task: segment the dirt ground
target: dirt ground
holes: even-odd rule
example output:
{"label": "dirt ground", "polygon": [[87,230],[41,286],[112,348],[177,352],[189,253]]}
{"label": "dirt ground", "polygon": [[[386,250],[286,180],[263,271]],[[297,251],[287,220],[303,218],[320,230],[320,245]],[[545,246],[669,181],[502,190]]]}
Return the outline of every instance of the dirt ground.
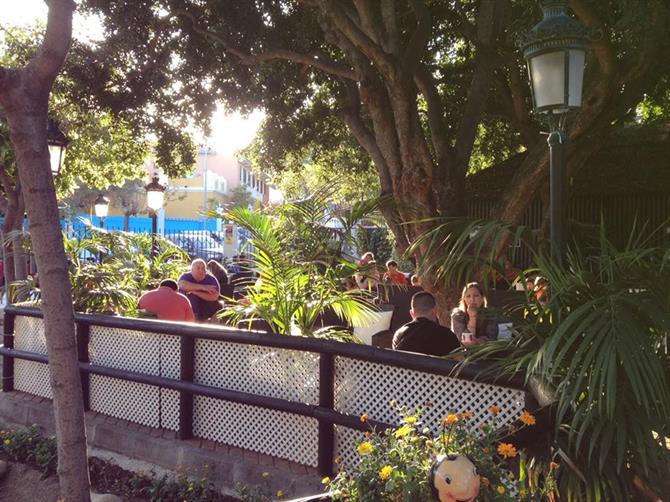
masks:
{"label": "dirt ground", "polygon": [[56,502],[58,499],[58,492],[59,490],[57,478],[53,476],[43,479],[41,473],[23,464],[11,463],[9,471],[0,483],[0,502]]}

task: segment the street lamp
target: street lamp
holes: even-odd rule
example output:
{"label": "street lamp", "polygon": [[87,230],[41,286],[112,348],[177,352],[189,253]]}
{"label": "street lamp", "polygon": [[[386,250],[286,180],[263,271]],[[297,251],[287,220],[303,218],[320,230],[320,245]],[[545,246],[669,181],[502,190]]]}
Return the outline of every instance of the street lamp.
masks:
{"label": "street lamp", "polygon": [[567,0],[540,0],[544,18],[526,35],[523,45],[523,53],[527,63],[535,112],[546,116],[550,129],[548,140],[550,152],[550,232],[552,257],[560,264],[565,254],[566,242],[567,212],[567,177],[565,147],[567,143],[566,124],[569,113],[582,107],[582,92],[586,49],[589,38],[589,30],[567,14]]}
{"label": "street lamp", "polygon": [[60,129],[57,122],[52,119],[47,119],[47,140],[50,156],[50,168],[53,176],[57,177],[60,173],[65,153],[69,140]]}
{"label": "street lamp", "polygon": [[104,221],[108,213],[109,205],[110,201],[107,197],[100,193],[97,197],[94,202],[94,209],[96,217],[100,220],[100,227],[104,229]]}
{"label": "street lamp", "polygon": [[157,233],[157,211],[163,206],[164,194],[166,187],[160,184],[159,181],[158,175],[154,175],[151,182],[145,187],[147,194],[147,205],[151,212],[152,222],[152,238],[151,257],[153,261],[157,254],[157,246],[155,237]]}

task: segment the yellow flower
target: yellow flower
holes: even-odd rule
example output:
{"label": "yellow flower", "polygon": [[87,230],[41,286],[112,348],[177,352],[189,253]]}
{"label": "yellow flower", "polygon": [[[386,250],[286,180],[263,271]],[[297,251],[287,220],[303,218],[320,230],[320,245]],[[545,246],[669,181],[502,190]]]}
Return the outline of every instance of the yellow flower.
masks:
{"label": "yellow flower", "polygon": [[498,486],[497,486],[496,490],[499,494],[503,494],[505,493],[505,489],[504,486],[500,485]]}
{"label": "yellow flower", "polygon": [[269,472],[268,471],[264,471],[262,474],[262,477],[267,477],[269,476]]}
{"label": "yellow flower", "polygon": [[361,415],[359,420],[363,423],[365,423],[367,422],[369,418],[367,413]]}
{"label": "yellow flower", "polygon": [[407,416],[409,417],[405,417],[404,422],[410,425],[414,425],[417,421],[417,417],[415,416]]}
{"label": "yellow flower", "polygon": [[389,478],[393,470],[392,466],[386,465],[379,471],[379,476],[381,480],[385,480]]}
{"label": "yellow flower", "polygon": [[516,448],[512,444],[506,443],[502,443],[497,447],[498,454],[505,458],[514,458],[517,453]]}
{"label": "yellow flower", "polygon": [[520,418],[519,418],[521,422],[528,426],[534,425],[536,424],[536,420],[534,416],[527,411],[525,409],[520,416]]}
{"label": "yellow flower", "polygon": [[277,497],[282,498],[284,496],[284,492],[282,490],[278,490],[276,494]]}
{"label": "yellow flower", "polygon": [[367,442],[362,442],[357,448],[357,452],[361,455],[366,455],[374,451],[374,447],[371,443],[366,441]]}
{"label": "yellow flower", "polygon": [[446,426],[451,425],[459,421],[459,418],[457,414],[448,414],[442,421],[442,425],[446,427]]}
{"label": "yellow flower", "polygon": [[11,440],[9,439],[5,439],[4,441],[4,445],[9,446],[11,444]]}
{"label": "yellow flower", "polygon": [[494,414],[494,415],[499,413],[501,412],[501,408],[500,407],[496,405],[492,405],[489,409],[490,413]]}
{"label": "yellow flower", "polygon": [[327,476],[323,478],[321,482],[323,483],[321,484],[327,485],[331,483],[331,478]]}
{"label": "yellow flower", "polygon": [[434,446],[434,442],[431,440],[427,440],[426,443],[426,447],[429,448],[433,448]]}
{"label": "yellow flower", "polygon": [[405,425],[400,428],[396,430],[394,434],[396,438],[400,438],[410,433],[413,429],[410,425]]}

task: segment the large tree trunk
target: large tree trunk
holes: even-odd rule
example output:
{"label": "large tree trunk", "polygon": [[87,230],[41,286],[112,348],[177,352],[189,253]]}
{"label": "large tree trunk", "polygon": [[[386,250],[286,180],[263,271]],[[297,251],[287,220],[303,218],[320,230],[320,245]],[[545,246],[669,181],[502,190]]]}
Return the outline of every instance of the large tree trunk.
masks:
{"label": "large tree trunk", "polygon": [[55,190],[49,164],[50,160],[46,140],[47,105],[51,87],[62,65],[71,41],[72,15],[75,6],[72,0],[50,0],[47,30],[41,49],[28,65],[20,69],[0,69],[0,103],[8,120],[11,141],[15,151],[21,184],[31,228],[33,245],[40,276],[45,327],[57,435],[58,467],[61,495],[65,501],[86,502],[90,500],[83,404],[75,341],[74,316],[66,257],[60,227]]}

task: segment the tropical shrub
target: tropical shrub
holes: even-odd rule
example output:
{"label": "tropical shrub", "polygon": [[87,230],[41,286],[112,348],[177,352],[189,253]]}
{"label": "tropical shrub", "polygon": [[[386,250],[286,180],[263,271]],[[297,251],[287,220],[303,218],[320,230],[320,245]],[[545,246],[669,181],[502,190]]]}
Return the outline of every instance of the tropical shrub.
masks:
{"label": "tropical shrub", "polygon": [[[225,213],[224,218],[248,230],[250,247],[248,266],[258,273],[258,280],[248,288],[247,295],[243,300],[234,303],[222,314],[236,323],[252,322],[257,319],[263,319],[274,333],[287,334],[298,332],[306,336],[332,336],[349,339],[349,335],[343,331],[319,330],[318,321],[329,309],[350,324],[364,325],[371,320],[371,315],[375,310],[365,292],[347,289],[342,285],[359,269],[343,252],[353,241],[353,229],[362,216],[376,208],[375,203],[366,202],[356,205],[346,214],[332,216],[327,205],[316,198],[285,204],[270,211],[263,212],[237,208]],[[337,225],[329,224],[333,219],[337,219]]]}
{"label": "tropical shrub", "polygon": [[604,224],[575,236],[562,265],[549,258],[528,230],[491,222],[445,222],[441,228],[423,237],[423,243],[430,251],[424,265],[451,282],[473,276],[479,269],[484,277],[501,272],[502,261],[496,259],[499,243],[507,239],[522,241],[532,249],[535,267],[521,273],[526,276],[542,275],[549,283],[549,294],[542,303],[530,294],[524,307],[524,320],[514,328],[515,336],[468,351],[466,363],[484,358],[495,362],[492,371],[501,374],[523,371],[528,379],[549,388],[555,400],[555,437],[552,453],[567,466],[556,479],[563,500],[628,500],[639,498],[639,488],[659,494],[670,492],[667,476],[670,465],[670,452],[666,443],[670,430],[670,366],[665,346],[670,327],[670,250],[649,245],[654,232],[634,229],[625,245],[617,248],[607,237]]}
{"label": "tropical shrub", "polygon": [[[382,432],[371,430],[364,439],[358,442],[356,449],[359,459],[350,471],[341,470],[333,481],[326,477],[323,481],[332,494],[333,500],[347,500],[358,502],[384,500],[397,502],[408,500],[419,502],[436,500],[431,492],[429,477],[432,465],[440,455],[455,454],[467,456],[476,466],[481,481],[478,501],[495,501],[540,500],[554,490],[553,471],[557,466],[553,465],[544,473],[530,471],[523,452],[517,451],[516,446],[501,439],[510,432],[495,419],[501,410],[495,405],[490,410],[493,415],[493,421],[473,430],[475,414],[471,412],[452,413],[445,416],[437,427],[430,428],[421,422],[421,412],[409,413],[402,408],[398,408],[403,421],[400,427]],[[523,427],[535,425],[535,418],[525,410],[520,417]],[[520,460],[518,473],[514,474],[509,470],[508,461],[513,459]],[[360,420],[367,421],[365,414]],[[431,434],[431,430],[437,430],[436,434]]]}

